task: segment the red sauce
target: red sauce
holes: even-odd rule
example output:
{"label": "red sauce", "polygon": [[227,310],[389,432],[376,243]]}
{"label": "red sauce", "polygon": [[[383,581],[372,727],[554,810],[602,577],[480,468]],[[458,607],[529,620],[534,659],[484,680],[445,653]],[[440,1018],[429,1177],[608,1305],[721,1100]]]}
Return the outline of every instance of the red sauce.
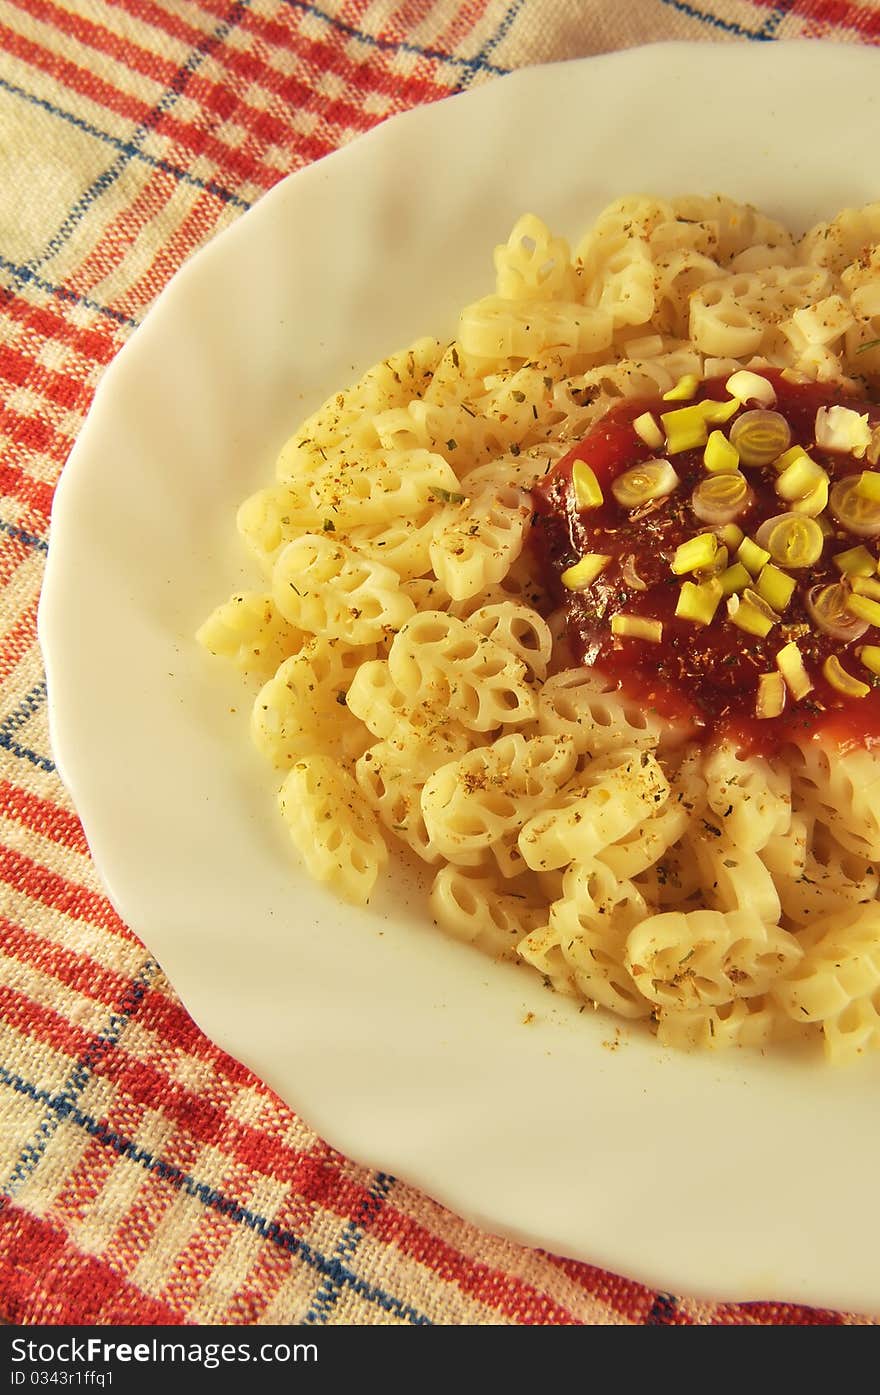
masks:
{"label": "red sauce", "polygon": [[[872,541],[853,536],[837,525],[815,566],[791,572],[798,584],[781,620],[763,639],[730,624],[723,600],[711,624],[702,626],[674,615],[682,577],[674,576],[669,565],[679,544],[710,528],[696,518],[690,506],[692,490],[706,476],[702,447],[670,457],[682,484],[650,513],[629,512],[615,501],[610,483],[626,469],[662,454],[643,443],[632,428],[634,419],[648,410],[656,417],[689,403],[630,398],[611,409],[576,447],[538,484],[534,492],[535,524],[531,537],[554,600],[566,609],[569,643],[575,660],[614,676],[622,688],[671,720],[693,724],[696,738],[735,737],[743,748],[770,754],[786,742],[820,735],[844,747],[880,742],[880,686],[863,698],[848,698],[829,685],[821,671],[825,658],[836,653],[849,673],[870,684],[873,678],[852,651],[862,643],[880,643],[878,632],[870,628],[860,640],[844,643],[817,630],[805,609],[804,596],[812,586],[841,581],[833,556],[860,543],[877,555]],[[872,427],[880,423],[880,407],[823,384],[792,384],[775,371],[760,371],[774,383],[778,399],[773,408],[789,421],[793,444],[801,444],[834,480],[870,467],[848,454],[825,452],[813,443],[817,408],[839,403],[868,413]],[[789,694],[781,717],[761,720],[754,717],[759,675],[776,672],[775,655],[790,638],[795,638],[814,687],[804,700],[794,702]],[[774,490],[775,470],[742,467],[756,496],[750,509],[735,521],[752,538],[763,520],[787,509]],[[586,590],[575,593],[560,584],[561,573],[591,551],[612,556],[612,562]],[[602,488],[605,501],[599,508],[577,510],[571,476],[573,464],[581,458],[591,466]],[[610,621],[619,612],[656,618],[664,623],[661,643],[612,635]],[[694,400],[730,398],[723,379],[705,381]],[[628,585],[622,567],[629,557],[646,590]]]}

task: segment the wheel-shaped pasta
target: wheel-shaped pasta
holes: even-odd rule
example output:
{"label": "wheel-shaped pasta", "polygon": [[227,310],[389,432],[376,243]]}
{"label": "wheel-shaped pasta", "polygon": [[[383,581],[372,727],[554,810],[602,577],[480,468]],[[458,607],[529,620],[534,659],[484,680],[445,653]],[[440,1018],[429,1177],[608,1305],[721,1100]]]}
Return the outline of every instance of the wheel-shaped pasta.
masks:
{"label": "wheel-shaped pasta", "polygon": [[402,450],[377,450],[370,452],[350,452],[332,469],[326,469],[317,475],[310,489],[310,500],[317,516],[340,532],[361,526],[377,524],[388,525],[394,519],[424,517],[430,502],[439,503],[458,492],[458,478],[452,467],[441,455],[424,449]]}
{"label": "wheel-shaped pasta", "polygon": [[379,874],[388,857],[387,846],[376,824],[372,811],[351,775],[327,755],[306,756],[294,764],[286,776],[278,795],[279,808],[290,835],[310,874],[318,881],[332,884],[347,900],[361,905],[368,900]]}
{"label": "wheel-shaped pasta", "polygon": [[664,733],[669,730],[659,718],[642,704],[619,693],[611,679],[585,667],[565,669],[549,678],[540,691],[537,716],[539,729],[542,733],[571,736],[580,752],[598,754],[615,749],[655,749]]}
{"label": "wheel-shaped pasta", "polygon": [[230,659],[244,672],[266,678],[275,671],[283,661],[297,652],[308,639],[304,632],[290,625],[278,611],[271,596],[264,592],[248,591],[238,593],[216,608],[197,631],[196,638],[210,653]]}
{"label": "wheel-shaped pasta", "polygon": [[696,910],[687,912],[664,912],[647,918],[629,933],[624,961],[643,994],[659,1006],[674,1009],[717,1005],[767,992],[780,979],[791,972],[804,953],[794,936],[776,926],[764,925],[748,912]]}
{"label": "wheel-shaped pasta", "polygon": [[463,309],[459,321],[458,339],[465,352],[498,367],[512,358],[533,358],[549,348],[561,345],[571,351],[590,354],[606,348],[612,343],[614,324],[611,314],[604,308],[591,308],[577,302],[553,301],[537,306],[527,301],[511,301],[495,296],[488,296]]}
{"label": "wheel-shaped pasta", "polygon": [[577,277],[571,262],[571,252],[565,239],[555,237],[540,218],[528,213],[517,220],[506,243],[496,246],[494,253],[497,295],[504,299],[526,300],[574,299],[577,291]]}
{"label": "wheel-shaped pasta", "polygon": [[549,870],[566,866],[573,862],[590,862],[607,846],[624,838],[641,822],[663,806],[670,794],[669,784],[658,761],[649,752],[628,752],[617,763],[598,772],[588,770],[586,777],[564,792],[564,801],[560,806],[541,809],[526,822],[519,836],[519,849],[527,865],[534,870]]}
{"label": "wheel-shaped pasta", "polygon": [[501,645],[523,662],[531,679],[544,680],[552,653],[553,637],[548,625],[536,610],[524,605],[508,601],[481,606],[467,617],[468,626]]}
{"label": "wheel-shaped pasta", "polygon": [[530,523],[532,508],[530,496],[522,490],[507,487],[499,489],[486,489],[454,510],[450,510],[448,521],[439,527],[430,544],[430,556],[434,571],[453,600],[464,600],[481,592],[504,577],[522,550]]}
{"label": "wheel-shaped pasta", "polygon": [[430,906],[438,924],[450,935],[494,957],[516,960],[518,943],[541,923],[546,915],[546,906],[529,890],[519,890],[516,883],[503,884],[497,870],[487,866],[462,867],[446,863],[435,876],[430,893]]}
{"label": "wheel-shaped pasta", "polygon": [[880,905],[874,900],[848,914],[838,914],[812,926],[810,933],[814,941],[800,962],[774,990],[774,1000],[793,1021],[815,1023],[821,1025],[826,1053],[833,1060],[839,1062],[851,1059],[869,1047],[880,1046]]}
{"label": "wheel-shaped pasta", "polygon": [[387,829],[408,846],[425,862],[436,863],[442,855],[428,834],[421,807],[421,794],[425,782],[438,767],[460,756],[466,747],[465,734],[448,729],[435,731],[429,744],[415,736],[408,741],[400,741],[400,733],[395,741],[382,741],[370,747],[357,761],[355,775],[360,789]]}
{"label": "wheel-shaped pasta", "polygon": [[304,531],[320,526],[320,521],[310,502],[307,491],[294,485],[278,484],[261,489],[247,498],[237,512],[237,525],[240,536],[265,573],[270,576],[275,561],[284,547]]}
{"label": "wheel-shaped pasta", "polygon": [[418,612],[398,631],[387,657],[390,676],[413,709],[424,704],[446,707],[448,717],[471,729],[486,732],[503,725],[520,725],[534,716],[537,701],[523,662],[501,645],[447,612]]}
{"label": "wheel-shaped pasta", "polygon": [[497,739],[492,745],[475,749],[457,760],[441,766],[425,783],[420,803],[430,841],[448,860],[470,865],[482,859],[485,853],[498,848],[506,853],[501,868],[511,874],[524,870],[519,856],[510,863],[509,854],[518,832],[530,812],[559,791],[574,771],[576,756],[571,742],[564,738],[536,737],[528,740],[519,733],[511,733]]}
{"label": "wheel-shaped pasta", "polygon": [[251,733],[255,746],[278,768],[284,768],[315,749],[325,749],[344,758],[359,756],[369,743],[369,736],[359,721],[346,710],[346,695],[353,676],[371,650],[354,650],[337,641],[313,637],[296,654],[284,662],[257,695],[252,708]]}
{"label": "wheel-shaped pasta", "polygon": [[273,594],[278,610],[292,624],[303,630],[342,640],[354,646],[370,644],[380,640],[387,632],[399,629],[414,612],[413,602],[400,588],[400,577],[393,569],[361,555],[327,535],[305,534],[287,545],[277,558],[272,572]]}
{"label": "wheel-shaped pasta", "polygon": [[565,989],[631,1020],[647,1016],[652,1009],[623,962],[627,933],[646,913],[646,904],[635,886],[627,880],[619,881],[607,866],[594,862],[570,868],[563,878],[563,895],[551,905],[548,925],[526,937],[518,946],[520,957],[538,969],[549,962],[554,983],[565,980]]}

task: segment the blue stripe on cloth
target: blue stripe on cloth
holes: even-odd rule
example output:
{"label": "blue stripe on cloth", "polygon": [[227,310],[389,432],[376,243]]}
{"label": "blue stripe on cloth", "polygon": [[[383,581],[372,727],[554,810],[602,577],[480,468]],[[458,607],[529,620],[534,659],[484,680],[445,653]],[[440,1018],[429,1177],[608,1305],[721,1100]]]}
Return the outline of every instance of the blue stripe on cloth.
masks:
{"label": "blue stripe on cloth", "polygon": [[[352,1259],[365,1233],[366,1225],[383,1205],[396,1179],[379,1171],[366,1199],[346,1226],[333,1254],[342,1264]],[[304,1324],[325,1324],[341,1293],[341,1288],[335,1276],[326,1275],[304,1320]]]}
{"label": "blue stripe on cloth", "polygon": [[5,533],[11,538],[44,552],[48,552],[48,541],[23,529],[19,526],[0,519],[0,533]]}
{"label": "blue stripe on cloth", "polygon": [[474,60],[474,66],[468,73],[465,82],[461,83],[462,87],[469,85],[475,75],[479,72],[490,72],[493,66],[489,64],[489,56],[497,46],[506,36],[526,0],[515,0],[508,7],[504,15],[493,34],[486,42]]}
{"label": "blue stripe on cloth", "polygon": [[[86,308],[119,324],[132,329],[137,328],[138,322],[123,313],[102,305],[86,296],[83,296],[38,276],[27,265],[11,262],[0,254],[0,269],[10,273],[19,289],[25,285],[31,285],[48,294],[78,306]],[[10,296],[14,293],[10,288],[6,293]]]}
{"label": "blue stripe on cloth", "polygon": [[52,773],[56,772],[56,767],[50,759],[41,755],[29,748],[23,746],[7,735],[0,733],[0,749],[5,749],[16,758],[25,760],[47,773]]}
{"label": "blue stripe on cloth", "polygon": [[126,150],[110,167],[102,172],[68,212],[61,226],[45,246],[43,252],[26,264],[23,270],[29,276],[57,254],[75,229],[101,196],[115,184],[134,156],[128,150],[136,150],[166,112],[175,105],[185,90],[190,78],[211,52],[229,36],[251,4],[251,0],[235,0],[223,21],[193,49],[149,114],[148,119],[140,124]]}
{"label": "blue stripe on cloth", "polygon": [[42,679],[0,725],[0,749],[5,749],[16,758],[26,760],[48,773],[54,773],[56,768],[53,762],[30,748],[22,745],[14,739],[13,734],[26,724],[43,706],[47,697],[46,679]]}
{"label": "blue stripe on cloth", "polygon": [[470,76],[478,70],[494,76],[502,76],[511,70],[488,63],[479,55],[473,58],[458,56],[446,51],[416,45],[404,40],[388,39],[373,35],[324,11],[320,7],[305,0],[284,0],[290,7],[311,15],[341,33],[379,51],[408,53],[464,69]]}
{"label": "blue stripe on cloth", "polygon": [[158,971],[158,964],[149,958],[128,986],[116,1011],[112,1014],[104,1028],[97,1034],[73,1069],[60,1093],[47,1099],[47,1112],[31,1141],[23,1148],[10,1176],[0,1189],[5,1196],[11,1199],[18,1187],[36,1171],[56,1131],[85,1089],[96,1067],[111,1048],[118,1043],[125,1028],[140,1006],[152,979]]}
{"label": "blue stripe on cloth", "polygon": [[190,1174],[156,1156],[84,1112],[69,1100],[38,1088],[15,1072],[0,1066],[0,1083],[46,1106],[59,1116],[59,1122],[72,1123],[115,1152],[204,1206],[253,1231],[331,1280],[340,1288],[346,1288],[359,1297],[413,1325],[433,1325],[431,1319],[414,1307],[361,1278],[337,1257],[328,1258],[290,1230],[252,1210],[206,1183],[199,1182]]}
{"label": "blue stripe on cloth", "polygon": [[20,703],[0,725],[0,737],[10,735],[26,723],[44,705],[47,695],[47,685],[44,677],[24,698]]}
{"label": "blue stripe on cloth", "polygon": [[766,39],[775,38],[777,30],[782,22],[789,14],[796,0],[783,0],[783,3],[771,11],[761,28],[762,37]]}
{"label": "blue stripe on cloth", "polygon": [[123,154],[142,161],[155,169],[173,176],[180,181],[215,196],[224,203],[246,210],[251,206],[249,202],[233,192],[212,180],[203,180],[193,175],[183,167],[164,159],[147,154],[130,141],[124,141],[63,108],[0,77],[0,88],[28,103],[41,108],[50,114],[72,125],[101,142],[110,145]]}
{"label": "blue stripe on cloth", "polygon": [[700,10],[683,0],[661,0],[661,3],[690,18],[703,23],[715,29],[754,41],[765,41],[772,40],[772,32],[765,32],[769,26],[767,20],[759,29],[749,29],[734,21],[729,21],[708,11]]}

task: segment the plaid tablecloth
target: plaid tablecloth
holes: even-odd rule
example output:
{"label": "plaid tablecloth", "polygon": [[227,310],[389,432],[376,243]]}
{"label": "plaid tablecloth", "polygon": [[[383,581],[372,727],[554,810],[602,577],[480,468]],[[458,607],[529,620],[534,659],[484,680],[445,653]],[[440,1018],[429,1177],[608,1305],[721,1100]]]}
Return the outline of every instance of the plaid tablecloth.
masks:
{"label": "plaid tablecloth", "polygon": [[94,870],[78,819],[55,771],[47,735],[46,690],[35,628],[53,490],[102,373],[182,260],[240,215],[280,178],[331,151],[397,111],[490,81],[515,67],[668,39],[751,43],[798,37],[876,43],[880,34],[880,4],[842,0],[584,0],[558,4],[549,0],[323,0],[0,0],[0,957],[0,1319],[18,1324],[836,1324],[876,1320],[776,1304],[715,1304],[648,1289],[619,1275],[489,1237],[393,1177],[368,1171],[331,1149],[254,1077],[200,1034],[157,965],[113,911]]}

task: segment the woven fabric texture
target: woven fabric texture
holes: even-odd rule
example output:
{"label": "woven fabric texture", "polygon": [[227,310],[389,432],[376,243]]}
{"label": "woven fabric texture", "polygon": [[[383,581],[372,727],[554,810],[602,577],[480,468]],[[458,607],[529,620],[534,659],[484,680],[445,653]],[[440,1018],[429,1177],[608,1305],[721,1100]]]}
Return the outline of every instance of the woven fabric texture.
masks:
{"label": "woven fabric texture", "polygon": [[52,763],[36,619],[54,487],[104,371],[180,264],[281,179],[401,110],[485,83],[517,67],[668,39],[743,43],[801,37],[876,44],[880,35],[880,5],[842,0],[633,0],[465,0],[324,0],[0,0],[0,1320],[22,1324],[814,1324],[873,1323],[876,1319],[775,1304],[714,1304],[650,1290],[624,1277],[491,1237],[390,1176],[367,1170],[335,1152],[269,1090],[200,1033],[147,951],[116,915],[97,877],[78,819]]}

